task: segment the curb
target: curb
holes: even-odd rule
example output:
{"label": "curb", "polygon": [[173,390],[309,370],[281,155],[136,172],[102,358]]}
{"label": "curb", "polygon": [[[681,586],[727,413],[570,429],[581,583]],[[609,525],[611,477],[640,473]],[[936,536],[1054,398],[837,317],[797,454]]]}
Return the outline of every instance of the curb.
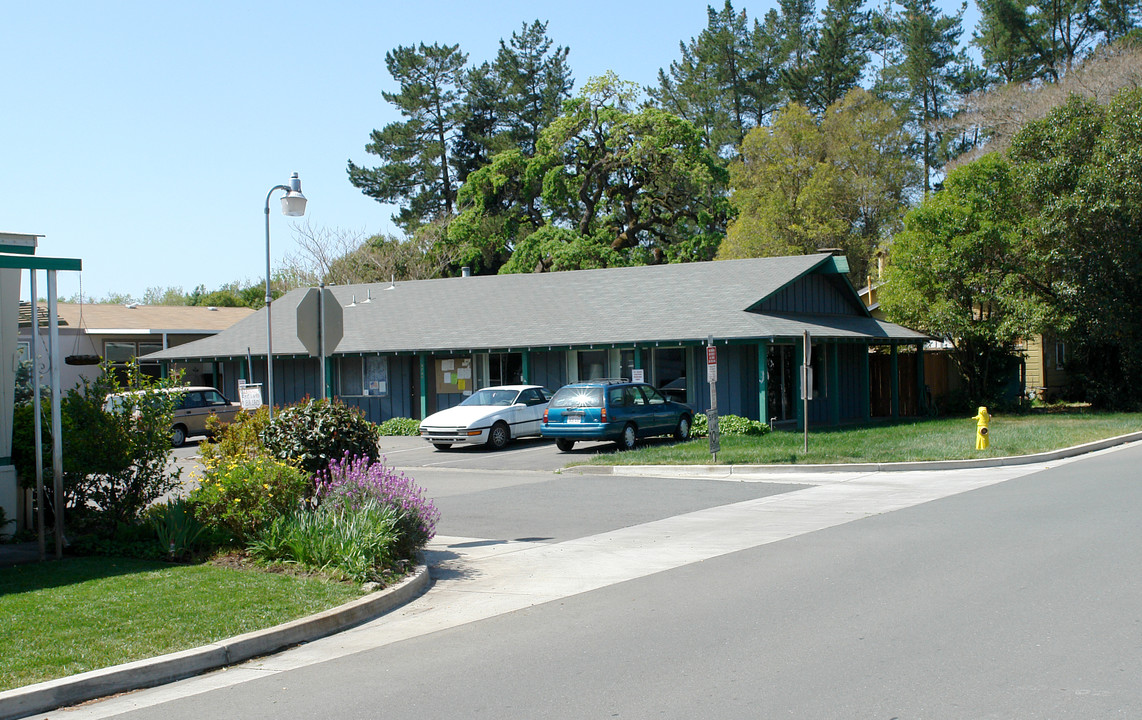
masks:
{"label": "curb", "polygon": [[320,613],[265,629],[244,634],[196,648],[92,671],[11,690],[0,693],[0,720],[11,720],[123,692],[157,686],[282,650],[288,647],[312,641],[373,619],[411,601],[426,591],[431,582],[427,566],[420,563],[411,576],[396,585]]}
{"label": "curb", "polygon": [[588,475],[610,475],[726,478],[736,476],[748,477],[752,475],[836,472],[877,472],[968,469],[1021,465],[1056,461],[1142,440],[1142,432],[1135,432],[1066,448],[1028,455],[958,460],[881,463],[813,464],[655,466],[651,465],[609,466],[578,466],[564,471]]}

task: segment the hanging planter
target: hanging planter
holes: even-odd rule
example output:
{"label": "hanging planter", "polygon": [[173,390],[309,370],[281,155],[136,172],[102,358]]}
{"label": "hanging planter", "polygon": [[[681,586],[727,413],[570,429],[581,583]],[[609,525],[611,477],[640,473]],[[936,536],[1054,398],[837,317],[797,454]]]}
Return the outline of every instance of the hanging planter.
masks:
{"label": "hanging planter", "polygon": [[70,365],[77,365],[81,366],[94,365],[98,365],[102,360],[101,356],[97,355],[70,355],[65,357],[65,364]]}

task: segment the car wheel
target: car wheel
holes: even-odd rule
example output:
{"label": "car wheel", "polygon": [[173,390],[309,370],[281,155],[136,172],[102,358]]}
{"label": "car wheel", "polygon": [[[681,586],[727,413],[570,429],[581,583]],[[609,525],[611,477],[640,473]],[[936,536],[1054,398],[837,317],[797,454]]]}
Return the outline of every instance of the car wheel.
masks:
{"label": "car wheel", "polygon": [[637,438],[636,427],[632,424],[627,424],[624,428],[617,444],[621,450],[630,450],[635,447]]}
{"label": "car wheel", "polygon": [[678,425],[674,432],[674,436],[675,440],[682,441],[688,440],[690,436],[691,424],[690,418],[686,415],[681,415]]}
{"label": "car wheel", "polygon": [[171,443],[174,448],[179,448],[183,446],[187,438],[187,433],[186,428],[180,425],[177,425],[172,428],[171,435]]}
{"label": "car wheel", "polygon": [[506,424],[500,422],[492,426],[487,442],[488,447],[493,450],[500,450],[507,446],[511,438],[510,431]]}
{"label": "car wheel", "polygon": [[560,439],[556,439],[556,445],[559,450],[565,452],[571,451],[575,445],[575,441],[562,438],[558,438]]}
{"label": "car wheel", "polygon": [[433,443],[434,447],[438,450],[448,450],[452,446],[451,443]]}

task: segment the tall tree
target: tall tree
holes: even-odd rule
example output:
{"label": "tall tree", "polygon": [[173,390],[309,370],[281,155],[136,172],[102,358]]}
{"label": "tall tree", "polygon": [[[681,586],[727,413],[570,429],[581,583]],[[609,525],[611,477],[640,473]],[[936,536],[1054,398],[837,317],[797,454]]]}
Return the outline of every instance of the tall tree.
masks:
{"label": "tall tree", "polygon": [[1006,160],[994,154],[948,173],[943,190],[928,197],[905,217],[905,228],[894,240],[886,280],[878,295],[889,318],[948,340],[970,404],[994,405],[1016,364],[1015,342],[1040,329],[1044,315],[1042,305],[1025,287],[1021,254],[1022,194],[1016,174]]}
{"label": "tall tree", "polygon": [[971,41],[979,50],[990,81],[1005,83],[1029,81],[1039,76],[1041,71],[1031,39],[1032,35],[1027,15],[1027,0],[978,0],[980,18]]}
{"label": "tall tree", "polygon": [[688,43],[680,43],[681,58],[671,63],[669,70],[660,70],[658,87],[647,87],[647,93],[660,107],[689,121],[703,131],[708,147],[722,155],[732,154],[750,128],[762,123],[773,109],[777,100],[777,70],[773,27],[755,22],[751,31],[746,11],[736,11],[728,0],[720,10],[707,7],[707,27]]}
{"label": "tall tree", "polygon": [[467,72],[464,84],[465,92],[461,124],[453,149],[457,178],[463,183],[471,172],[487,164],[495,153],[507,147],[506,139],[502,130],[502,116],[501,107],[504,101],[504,86],[490,63],[485,62]]}
{"label": "tall tree", "polygon": [[1142,6],[1137,0],[1047,0],[1032,3],[1028,0],[984,0],[981,5],[981,17],[976,43],[981,48],[986,68],[1005,82],[1030,80],[1035,78],[1058,81],[1079,61],[1100,45],[1117,40],[1137,27]]}
{"label": "tall tree", "polygon": [[942,134],[936,127],[937,121],[953,114],[958,98],[966,88],[965,77],[966,55],[957,49],[962,29],[963,6],[955,15],[945,15],[934,0],[902,0],[901,9],[889,19],[888,26],[895,43],[893,60],[881,75],[882,89],[891,89],[908,109],[924,169],[924,193],[929,194],[934,174],[942,167],[944,160]]}
{"label": "tall tree", "polygon": [[493,69],[503,88],[502,122],[510,140],[526,154],[533,155],[540,132],[561,112],[563,101],[569,98],[574,84],[567,61],[569,49],[561,46],[553,48],[553,42],[547,35],[547,23],[536,20],[529,25],[524,22],[519,33],[513,33],[509,42],[501,41]]}
{"label": "tall tree", "polygon": [[820,124],[804,106],[792,104],[783,109],[770,127],[753,129],[744,141],[740,160],[731,165],[731,200],[737,214],[718,253],[719,258],[758,257],[812,253],[823,247],[841,247],[849,259],[852,282],[862,284],[876,249],[896,230],[919,179],[916,163],[909,154],[910,137],[889,105],[858,87],[828,109]]}
{"label": "tall tree", "polygon": [[528,158],[517,148],[498,155],[490,165],[472,174],[463,192],[465,210],[448,229],[448,240],[456,245],[456,257],[474,261],[482,272],[497,271],[496,263],[510,254],[504,272],[526,272],[628,264],[643,264],[711,258],[723,233],[729,207],[724,196],[727,174],[717,157],[703,147],[701,136],[692,124],[658,108],[632,109],[638,88],[609,75],[589,82],[577,98],[566,103],[564,113],[541,133],[535,156]]}
{"label": "tall tree", "polygon": [[805,94],[808,106],[817,113],[822,113],[830,106],[839,101],[852,89],[858,85],[869,59],[866,45],[869,41],[868,13],[862,10],[862,0],[830,0],[822,12],[822,21],[814,42],[814,52],[807,69],[808,81],[805,86]]}
{"label": "tall tree", "polygon": [[1043,119],[1028,124],[1014,138],[1010,153],[1017,172],[1024,181],[1023,196],[1028,200],[1030,237],[1024,251],[1029,272],[1039,293],[1049,302],[1069,347],[1067,371],[1085,399],[1105,407],[1138,407],[1142,402],[1142,303],[1142,213],[1142,90],[1121,91],[1107,107],[1075,95]]}
{"label": "tall tree", "polygon": [[454,141],[462,120],[463,86],[467,57],[456,45],[422,44],[416,47],[398,47],[385,55],[387,70],[399,84],[400,92],[382,92],[383,98],[397,106],[406,121],[390,123],[379,131],[374,130],[366,150],[382,160],[382,166],[371,168],[358,166],[350,160],[347,167],[350,181],[364,193],[382,202],[399,204],[400,210],[393,220],[407,232],[432,219],[453,214],[458,182],[452,154]]}
{"label": "tall tree", "polygon": [[466,74],[463,121],[455,150],[460,179],[464,180],[473,171],[487,164],[495,154],[516,146],[528,155],[533,155],[539,132],[557,116],[573,85],[567,60],[569,48],[554,47],[546,32],[547,24],[537,20],[529,25],[524,23],[519,32],[513,33],[509,41],[501,40],[495,61],[474,68]]}

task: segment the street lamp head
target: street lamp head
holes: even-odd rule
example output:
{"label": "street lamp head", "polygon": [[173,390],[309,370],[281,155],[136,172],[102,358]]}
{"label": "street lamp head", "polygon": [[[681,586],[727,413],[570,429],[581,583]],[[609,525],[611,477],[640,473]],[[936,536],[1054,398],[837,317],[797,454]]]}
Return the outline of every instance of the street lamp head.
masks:
{"label": "street lamp head", "polygon": [[281,198],[283,216],[298,217],[304,215],[307,200],[301,191],[301,183],[297,173],[293,172],[290,178],[286,195]]}

